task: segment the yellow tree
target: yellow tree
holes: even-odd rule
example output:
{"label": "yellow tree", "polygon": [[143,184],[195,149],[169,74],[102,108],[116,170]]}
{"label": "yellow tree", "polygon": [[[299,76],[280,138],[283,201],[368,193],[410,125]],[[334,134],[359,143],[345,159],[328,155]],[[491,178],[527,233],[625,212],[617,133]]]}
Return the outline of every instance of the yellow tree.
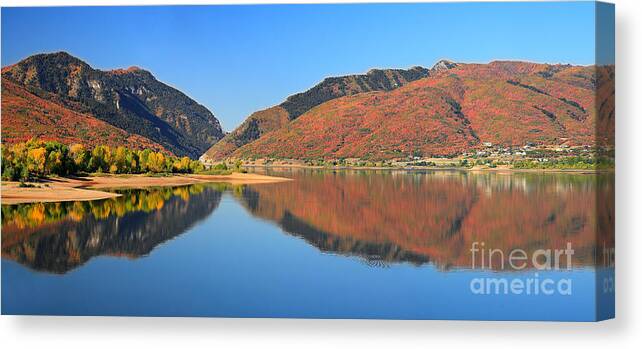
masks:
{"label": "yellow tree", "polygon": [[174,170],[177,172],[189,172],[190,167],[190,163],[191,161],[189,157],[185,156],[179,159],[173,163]]}
{"label": "yellow tree", "polygon": [[[127,150],[124,146],[119,146],[115,151],[114,157],[112,166],[116,166],[116,170],[115,171],[120,173],[124,173],[128,171],[126,162],[127,158]],[[111,169],[110,167],[110,172],[114,173]]]}
{"label": "yellow tree", "polygon": [[157,172],[157,166],[156,168],[157,162],[157,153],[153,152],[152,152],[148,154],[146,165],[147,169],[151,172]]}
{"label": "yellow tree", "polygon": [[80,144],[73,144],[70,148],[70,156],[77,170],[86,171],[87,169],[89,158],[89,154],[84,145]]}
{"label": "yellow tree", "polygon": [[46,153],[46,149],[43,147],[39,147],[37,148],[33,148],[28,150],[27,157],[27,164],[29,172],[42,176],[45,174]]}
{"label": "yellow tree", "polygon": [[165,170],[165,165],[166,159],[163,153],[158,152],[157,154],[156,152],[156,165],[155,163],[156,172],[164,172]]}

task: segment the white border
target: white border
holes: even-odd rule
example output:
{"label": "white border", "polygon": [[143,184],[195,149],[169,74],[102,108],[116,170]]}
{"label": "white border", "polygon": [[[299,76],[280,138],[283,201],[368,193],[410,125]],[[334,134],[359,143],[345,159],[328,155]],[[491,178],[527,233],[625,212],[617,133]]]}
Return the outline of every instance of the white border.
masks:
{"label": "white border", "polygon": [[[324,320],[229,319],[86,317],[18,317],[4,316],[0,318],[0,346],[7,348],[53,348],[57,347],[108,348],[130,347],[151,348],[189,348],[197,346],[241,347],[316,348],[388,348],[441,346],[449,348],[530,348],[580,346],[584,348],[630,347],[642,337],[641,280],[641,264],[642,232],[640,220],[642,189],[642,111],[640,107],[642,54],[640,46],[642,35],[641,2],[636,0],[615,0],[616,5],[617,143],[616,212],[617,250],[617,319],[600,323],[488,322],[435,321]],[[106,5],[288,3],[335,3],[340,1],[255,0],[251,1],[209,1],[191,0],[186,2],[161,0],[109,1],[103,0],[49,0],[0,0],[0,6],[69,5]],[[400,2],[396,1],[366,1],[354,0],[350,3],[365,2]],[[542,18],[542,25],[546,25],[546,19]]]}

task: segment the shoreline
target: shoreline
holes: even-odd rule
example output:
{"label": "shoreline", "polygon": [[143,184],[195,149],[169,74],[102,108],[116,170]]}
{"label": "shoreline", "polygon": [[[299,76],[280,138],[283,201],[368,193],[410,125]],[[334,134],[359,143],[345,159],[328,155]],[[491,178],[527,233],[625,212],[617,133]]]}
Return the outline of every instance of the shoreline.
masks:
{"label": "shoreline", "polygon": [[458,167],[420,167],[416,166],[400,167],[368,167],[346,166],[332,166],[328,167],[324,166],[302,165],[284,165],[286,164],[270,165],[244,164],[244,168],[281,169],[304,169],[327,170],[350,170],[397,171],[451,171],[474,172],[487,172],[510,173],[562,173],[587,174],[598,174],[614,172],[614,169],[556,169],[552,168],[548,169],[521,169],[501,167],[492,168],[474,167],[470,168]]}
{"label": "shoreline", "polygon": [[115,189],[182,186],[187,185],[209,183],[228,183],[234,185],[249,185],[275,183],[288,181],[292,179],[256,174],[233,173],[229,175],[208,175],[200,174],[175,175],[160,177],[141,175],[113,175],[78,177],[58,177],[46,178],[39,182],[29,182],[35,187],[20,187],[18,182],[1,182],[0,201],[3,205],[43,202],[88,201],[112,198],[120,196],[120,194],[104,191],[99,189]]}

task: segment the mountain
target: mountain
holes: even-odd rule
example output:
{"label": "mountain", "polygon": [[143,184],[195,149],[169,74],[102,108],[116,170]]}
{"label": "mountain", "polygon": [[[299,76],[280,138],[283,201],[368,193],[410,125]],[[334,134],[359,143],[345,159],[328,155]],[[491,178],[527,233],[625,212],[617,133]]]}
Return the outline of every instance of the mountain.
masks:
{"label": "mountain", "polygon": [[81,143],[91,147],[101,144],[112,146],[125,146],[133,149],[148,148],[157,151],[165,150],[160,144],[140,135],[131,133],[116,127],[89,114],[76,112],[55,101],[39,97],[29,92],[23,87],[3,78],[2,83],[2,141],[10,144],[28,141],[32,136],[45,141],[57,141],[67,144]]}
{"label": "mountain", "polygon": [[256,140],[266,133],[280,128],[315,107],[330,100],[345,96],[374,91],[390,91],[414,81],[428,76],[430,70],[420,67],[414,67],[408,70],[394,69],[373,69],[362,75],[352,75],[327,78],[307,91],[290,96],[282,103],[273,107],[253,113],[238,127],[213,146],[204,154],[203,159],[212,159],[219,160],[229,156],[237,149],[242,146]]}
{"label": "mountain", "polygon": [[[220,124],[211,112],[181,92],[157,80],[150,72],[136,67],[107,71],[96,70],[83,61],[64,52],[41,54],[32,56],[18,63],[1,69],[3,86],[13,84],[24,89],[29,95],[22,98],[41,102],[46,101],[68,110],[106,123],[131,135],[137,135],[158,144],[168,151],[180,156],[186,155],[197,157],[223,136]],[[11,108],[3,102],[3,128],[17,126],[21,120],[24,130],[37,126],[25,114],[34,114],[34,110],[26,111],[20,108]],[[85,139],[72,125],[66,125],[68,120],[64,117],[57,120],[58,125],[74,138]],[[103,142],[108,143],[112,134],[103,134]],[[46,109],[43,103],[41,119],[47,119]],[[5,91],[3,87],[3,101],[5,96]],[[32,135],[26,134],[22,138]]]}
{"label": "mountain", "polygon": [[[445,156],[459,154],[483,147],[484,143],[507,146],[520,146],[530,143],[550,145],[593,145],[597,142],[611,143],[613,135],[614,81],[614,67],[555,65],[507,61],[497,61],[486,64],[468,64],[440,61],[421,78],[396,88],[361,92],[329,100],[303,113],[295,119],[281,124],[279,128],[263,135],[255,141],[245,144],[226,156],[238,158],[293,158],[297,159],[330,158],[392,159],[413,156]],[[209,149],[205,160],[216,160],[219,154]]]}

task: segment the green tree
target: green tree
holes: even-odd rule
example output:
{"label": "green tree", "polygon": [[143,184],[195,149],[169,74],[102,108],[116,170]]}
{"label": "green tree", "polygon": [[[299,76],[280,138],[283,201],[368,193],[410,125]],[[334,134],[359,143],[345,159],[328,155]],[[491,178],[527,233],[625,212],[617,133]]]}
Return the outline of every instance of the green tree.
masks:
{"label": "green tree", "polygon": [[96,145],[93,150],[92,150],[88,168],[90,172],[107,172],[109,168],[108,160],[109,158],[108,153],[109,155],[110,150],[108,146],[100,145]]}

